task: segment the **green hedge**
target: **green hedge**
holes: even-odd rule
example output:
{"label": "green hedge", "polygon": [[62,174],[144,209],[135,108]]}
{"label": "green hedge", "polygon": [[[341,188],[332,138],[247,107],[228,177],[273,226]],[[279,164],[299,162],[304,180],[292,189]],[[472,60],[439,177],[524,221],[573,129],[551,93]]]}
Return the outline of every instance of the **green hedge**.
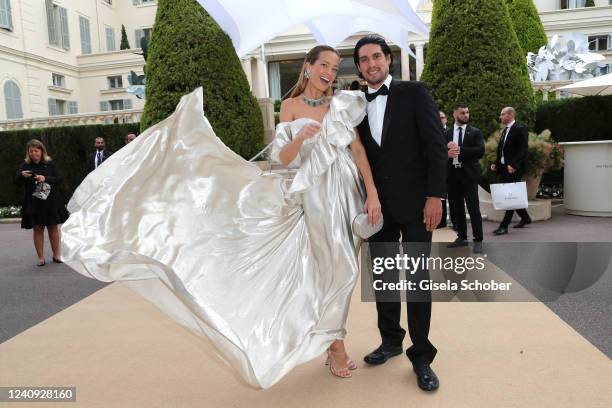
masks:
{"label": "green hedge", "polygon": [[535,100],[528,74],[526,60],[515,32],[504,0],[436,0],[433,4],[429,48],[421,80],[429,84],[440,109],[447,113],[450,125],[452,121],[451,113],[455,104],[459,102],[467,103],[470,110],[471,123],[482,131],[484,135],[489,135],[499,129],[498,119],[501,109],[506,106],[513,106],[517,112],[517,120],[532,128],[535,109]]}
{"label": "green hedge", "polygon": [[511,20],[521,47],[523,51],[523,55],[526,56],[528,52],[538,53],[539,48],[547,44],[548,41],[538,12],[532,0],[506,0]]}
{"label": "green hedge", "polygon": [[168,117],[175,109],[181,97],[199,87],[203,88],[205,114],[219,138],[236,153],[248,159],[263,148],[263,119],[257,100],[250,91],[249,84],[239,59],[229,37],[196,0],[158,0],[156,16],[151,39],[146,69],[146,101],[141,125],[142,131]]}
{"label": "green hedge", "polygon": [[23,188],[17,187],[14,182],[18,164],[25,158],[25,145],[31,139],[39,139],[44,143],[55,164],[65,178],[63,188],[66,201],[70,198],[75,188],[79,185],[86,175],[84,163],[88,155],[94,151],[94,142],[96,137],[101,136],[106,139],[107,149],[113,152],[123,147],[125,134],[132,132],[137,133],[139,129],[139,122],[130,124],[110,125],[95,125],[43,128],[0,132],[0,206],[5,206],[21,204],[23,199]]}
{"label": "green hedge", "polygon": [[612,116],[612,95],[605,96],[594,96],[579,98],[567,98],[543,103],[538,107],[534,129],[538,133],[545,129],[549,129],[555,141],[559,142],[612,140],[612,128],[609,123]]}

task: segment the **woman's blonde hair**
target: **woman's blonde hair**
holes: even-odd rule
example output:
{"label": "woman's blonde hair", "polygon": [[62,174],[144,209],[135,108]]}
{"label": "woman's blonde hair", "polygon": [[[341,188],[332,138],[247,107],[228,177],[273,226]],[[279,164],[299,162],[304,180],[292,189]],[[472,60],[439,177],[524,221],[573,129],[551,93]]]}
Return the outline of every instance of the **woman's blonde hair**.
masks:
{"label": "woman's blonde hair", "polygon": [[46,147],[45,146],[41,141],[36,139],[31,139],[26,145],[26,153],[24,161],[29,164],[30,162],[31,164],[31,159],[29,153],[30,148],[34,148],[38,149],[42,151],[41,160],[41,161],[46,163],[47,162],[51,161],[52,159],[47,153]]}
{"label": "woman's blonde hair", "polygon": [[[318,60],[321,53],[327,51],[333,52],[340,57],[339,52],[334,48],[330,46],[324,45],[318,45],[313,48],[306,54],[299,77],[297,82],[291,95],[292,98],[301,95],[305,89],[309,79],[305,78],[306,63],[313,64]],[[331,86],[327,89],[326,93],[327,97],[332,95],[332,88]]]}

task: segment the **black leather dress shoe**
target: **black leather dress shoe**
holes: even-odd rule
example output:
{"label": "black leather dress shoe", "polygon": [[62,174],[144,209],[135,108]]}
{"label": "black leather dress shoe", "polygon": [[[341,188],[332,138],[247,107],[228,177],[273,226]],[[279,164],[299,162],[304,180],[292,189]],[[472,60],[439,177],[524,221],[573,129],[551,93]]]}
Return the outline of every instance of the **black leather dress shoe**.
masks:
{"label": "black leather dress shoe", "polygon": [[494,233],[492,234],[497,235],[503,235],[508,233],[508,229],[504,227],[500,227],[492,232]]}
{"label": "black leather dress shoe", "polygon": [[530,219],[526,219],[528,220],[523,220],[519,221],[515,226],[514,224],[514,228],[523,228],[524,226],[532,223],[532,220]]}
{"label": "black leather dress shoe", "polygon": [[456,238],[456,240],[445,247],[450,248],[455,248],[468,246],[468,241],[464,239],[460,238]]}
{"label": "black leather dress shoe", "polygon": [[431,368],[429,364],[421,364],[413,366],[413,368],[417,378],[417,383],[420,388],[425,391],[433,391],[439,388],[439,381],[435,373]]}
{"label": "black leather dress shoe", "polygon": [[364,361],[369,364],[374,365],[379,365],[384,363],[390,358],[402,354],[402,347],[393,347],[385,346],[381,345],[375,350],[364,357]]}

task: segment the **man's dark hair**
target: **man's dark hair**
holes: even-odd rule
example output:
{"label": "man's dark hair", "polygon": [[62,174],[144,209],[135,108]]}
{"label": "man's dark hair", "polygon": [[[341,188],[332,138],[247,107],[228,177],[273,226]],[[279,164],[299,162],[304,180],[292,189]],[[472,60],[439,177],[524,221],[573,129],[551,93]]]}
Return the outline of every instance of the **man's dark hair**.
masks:
{"label": "man's dark hair", "polygon": [[460,102],[462,103],[456,103],[454,106],[453,111],[455,111],[462,108],[469,108],[467,104]]}
{"label": "man's dark hair", "polygon": [[[378,35],[368,35],[361,38],[355,45],[353,57],[355,66],[358,67],[359,65],[359,49],[363,46],[368,44],[372,44],[379,45],[382,51],[385,56],[390,56],[389,74],[393,74],[393,55],[389,46],[386,42],[384,38]],[[361,79],[363,77],[358,70],[358,75]]]}

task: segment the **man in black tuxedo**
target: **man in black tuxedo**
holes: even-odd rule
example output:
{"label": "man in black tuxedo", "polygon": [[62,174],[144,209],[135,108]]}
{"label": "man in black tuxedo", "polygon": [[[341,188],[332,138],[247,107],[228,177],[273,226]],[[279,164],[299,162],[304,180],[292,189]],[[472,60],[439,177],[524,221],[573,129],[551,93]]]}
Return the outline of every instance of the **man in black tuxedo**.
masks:
{"label": "man in black tuxedo", "polygon": [[[498,173],[503,184],[507,183],[520,182],[526,170],[528,154],[528,132],[525,126],[515,121],[515,109],[511,107],[506,107],[501,110],[500,120],[504,127],[497,150],[497,157],[495,163],[491,164],[491,170]],[[507,210],[500,225],[494,232],[495,235],[502,235],[508,233],[508,227],[511,222],[514,212],[514,210]],[[521,219],[514,227],[521,228],[531,223],[532,221],[526,209],[515,210]]]}
{"label": "man in black tuxedo", "polygon": [[[354,50],[354,61],[360,74],[368,83],[367,100],[367,116],[358,126],[358,131],[367,154],[382,207],[384,222],[382,230],[370,238],[370,250],[372,258],[396,256],[401,236],[405,253],[412,257],[420,257],[423,253],[418,247],[430,249],[433,232],[441,220],[441,198],[445,196],[446,182],[447,149],[436,104],[423,83],[393,80],[389,73],[392,62],[391,50],[383,38],[371,35],[358,40]],[[431,316],[431,294],[427,290],[425,298],[407,302],[409,334],[413,344],[406,352],[413,365],[419,387],[428,392],[438,388],[439,382],[430,365],[438,351],[428,339]],[[401,354],[405,330],[400,326],[401,304],[398,296],[389,302],[384,302],[377,291],[378,326],[383,343],[364,358],[366,363],[374,365],[385,363],[389,358]],[[427,268],[421,268],[411,276],[417,280],[429,280]],[[398,269],[390,269],[389,273],[399,275]]]}
{"label": "man in black tuxedo", "polygon": [[474,239],[473,253],[482,253],[483,228],[481,215],[479,206],[478,185],[481,175],[479,160],[484,156],[484,139],[480,130],[468,124],[469,120],[469,107],[464,104],[457,104],[453,109],[454,124],[452,128],[447,129],[446,136],[448,151],[448,193],[451,210],[456,222],[458,237],[454,242],[448,245],[449,249],[468,245],[465,206],[467,206],[470,217]]}
{"label": "man in black tuxedo", "polygon": [[95,152],[89,155],[85,166],[88,172],[88,173],[94,170],[104,162],[107,158],[111,156],[111,152],[105,149],[105,139],[102,137],[96,137],[95,142]]}

